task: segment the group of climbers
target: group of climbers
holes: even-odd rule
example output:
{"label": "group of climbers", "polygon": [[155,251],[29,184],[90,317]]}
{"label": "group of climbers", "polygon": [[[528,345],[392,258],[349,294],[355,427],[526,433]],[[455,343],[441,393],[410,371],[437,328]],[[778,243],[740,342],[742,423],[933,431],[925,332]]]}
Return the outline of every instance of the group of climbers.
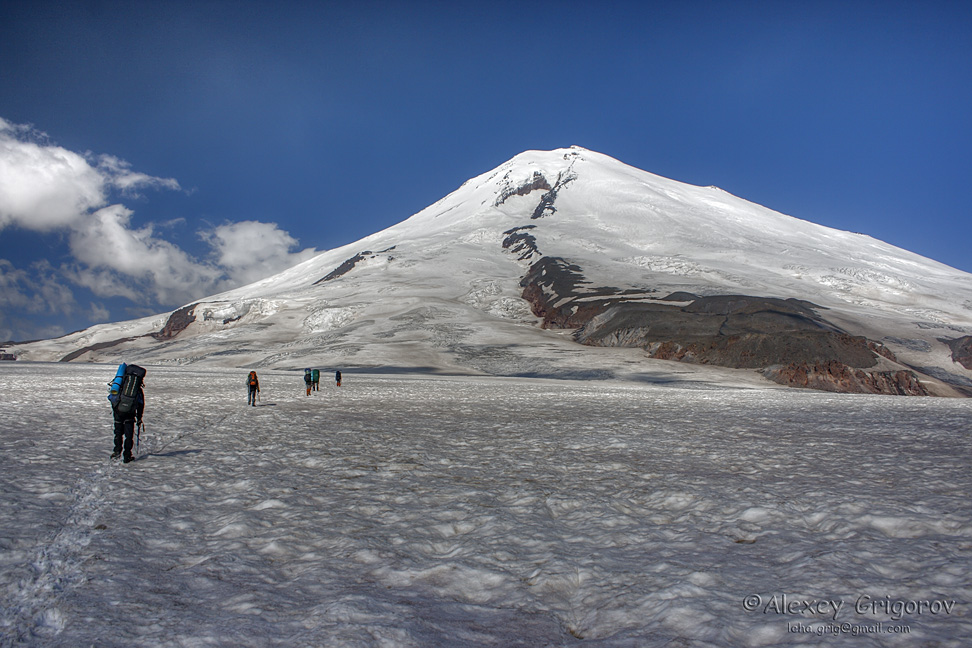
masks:
{"label": "group of climbers", "polygon": [[[306,395],[309,396],[312,391],[319,391],[320,374],[320,370],[308,368],[304,370],[304,379],[306,391]],[[341,373],[338,369],[335,373],[335,382],[337,387],[341,387]]]}
{"label": "group of climbers", "polygon": [[[122,457],[124,464],[133,461],[133,448],[137,454],[138,439],[143,428],[142,418],[144,413],[145,401],[143,386],[146,370],[138,365],[122,363],[118,367],[115,378],[108,384],[108,397],[112,410],[114,426],[114,447],[111,456],[112,461]],[[246,379],[247,395],[247,405],[256,406],[260,391],[259,380],[255,371],[250,371]],[[307,395],[319,389],[320,371],[316,369],[305,369],[304,376]],[[342,376],[338,369],[335,373],[335,384],[340,388]]]}
{"label": "group of climbers", "polygon": [[[319,391],[320,374],[320,370],[308,368],[304,370],[304,380],[307,397],[314,391]],[[246,382],[248,389],[248,404],[255,404],[257,396],[260,390],[259,386],[259,382],[255,371],[251,371],[248,376]],[[342,375],[340,370],[335,370],[335,383],[340,388]]]}

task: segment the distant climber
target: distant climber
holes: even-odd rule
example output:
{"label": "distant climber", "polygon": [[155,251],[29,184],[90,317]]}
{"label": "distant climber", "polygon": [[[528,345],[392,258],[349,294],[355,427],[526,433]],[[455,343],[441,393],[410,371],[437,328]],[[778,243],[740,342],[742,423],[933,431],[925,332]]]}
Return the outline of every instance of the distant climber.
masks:
{"label": "distant climber", "polygon": [[304,380],[306,388],[306,395],[309,396],[312,390],[313,384],[313,379],[311,369],[307,368],[304,373]]}
{"label": "distant climber", "polygon": [[319,369],[312,369],[312,379],[313,391],[319,391],[320,372]]}
{"label": "distant climber", "polygon": [[335,371],[335,378],[336,386],[340,387],[341,385],[342,375],[340,370]]}
{"label": "distant climber", "polygon": [[257,395],[260,391],[259,381],[255,371],[251,371],[248,376],[246,382],[248,394],[248,405],[254,406],[256,405]]}

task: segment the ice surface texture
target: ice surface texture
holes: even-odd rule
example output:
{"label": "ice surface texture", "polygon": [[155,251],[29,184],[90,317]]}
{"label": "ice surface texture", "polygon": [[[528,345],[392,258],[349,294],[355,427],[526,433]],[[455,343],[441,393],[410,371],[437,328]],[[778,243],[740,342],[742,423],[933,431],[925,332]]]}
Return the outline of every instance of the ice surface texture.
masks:
{"label": "ice surface texture", "polygon": [[[837,623],[907,625],[909,634],[870,633],[827,640],[857,646],[962,646],[972,632],[971,402],[963,399],[903,399],[761,389],[492,378],[346,375],[342,388],[327,383],[308,399],[299,373],[261,372],[261,407],[247,407],[242,371],[148,368],[142,457],[131,465],[109,464],[111,422],[103,387],[114,371],[106,365],[0,364],[4,414],[0,429],[0,632],[5,646],[733,646],[828,645],[794,627],[829,628],[832,612],[781,614],[766,606],[779,600],[843,600]],[[863,595],[879,601],[956,601],[950,613],[855,613],[852,608]],[[743,606],[760,596],[756,610]]]}

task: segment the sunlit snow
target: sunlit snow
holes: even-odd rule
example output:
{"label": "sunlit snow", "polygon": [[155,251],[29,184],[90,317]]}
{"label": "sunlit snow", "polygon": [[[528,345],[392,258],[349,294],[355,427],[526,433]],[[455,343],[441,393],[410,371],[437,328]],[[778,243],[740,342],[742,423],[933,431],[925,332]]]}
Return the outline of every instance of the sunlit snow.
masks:
{"label": "sunlit snow", "polygon": [[244,370],[148,368],[146,416],[138,461],[128,465],[110,464],[111,416],[105,395],[112,365],[0,364],[3,421],[0,425],[0,629],[3,646],[890,646],[962,646],[972,634],[972,509],[969,505],[972,402],[962,399],[854,396],[698,382],[647,383],[345,373],[343,387],[323,379],[321,391],[306,397],[299,372],[262,372],[260,406],[245,406]]}

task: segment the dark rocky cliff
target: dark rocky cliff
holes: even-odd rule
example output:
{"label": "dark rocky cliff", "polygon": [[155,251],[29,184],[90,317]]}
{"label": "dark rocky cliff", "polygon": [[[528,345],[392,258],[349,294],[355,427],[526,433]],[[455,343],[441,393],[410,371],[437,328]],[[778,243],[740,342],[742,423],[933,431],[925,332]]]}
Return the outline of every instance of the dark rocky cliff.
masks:
{"label": "dark rocky cliff", "polygon": [[684,292],[656,300],[643,297],[650,289],[624,291],[613,287],[595,287],[585,280],[581,267],[559,258],[545,257],[533,264],[521,282],[522,297],[527,300],[544,328],[576,329],[575,340],[591,346],[641,347],[652,358],[739,368],[759,369],[770,379],[785,385],[843,392],[920,395],[929,394],[916,373],[904,368],[891,371],[870,370],[878,365],[880,357],[896,362],[893,354],[880,343],[843,331],[819,314],[821,307],[803,300],[741,295],[696,296]]}

